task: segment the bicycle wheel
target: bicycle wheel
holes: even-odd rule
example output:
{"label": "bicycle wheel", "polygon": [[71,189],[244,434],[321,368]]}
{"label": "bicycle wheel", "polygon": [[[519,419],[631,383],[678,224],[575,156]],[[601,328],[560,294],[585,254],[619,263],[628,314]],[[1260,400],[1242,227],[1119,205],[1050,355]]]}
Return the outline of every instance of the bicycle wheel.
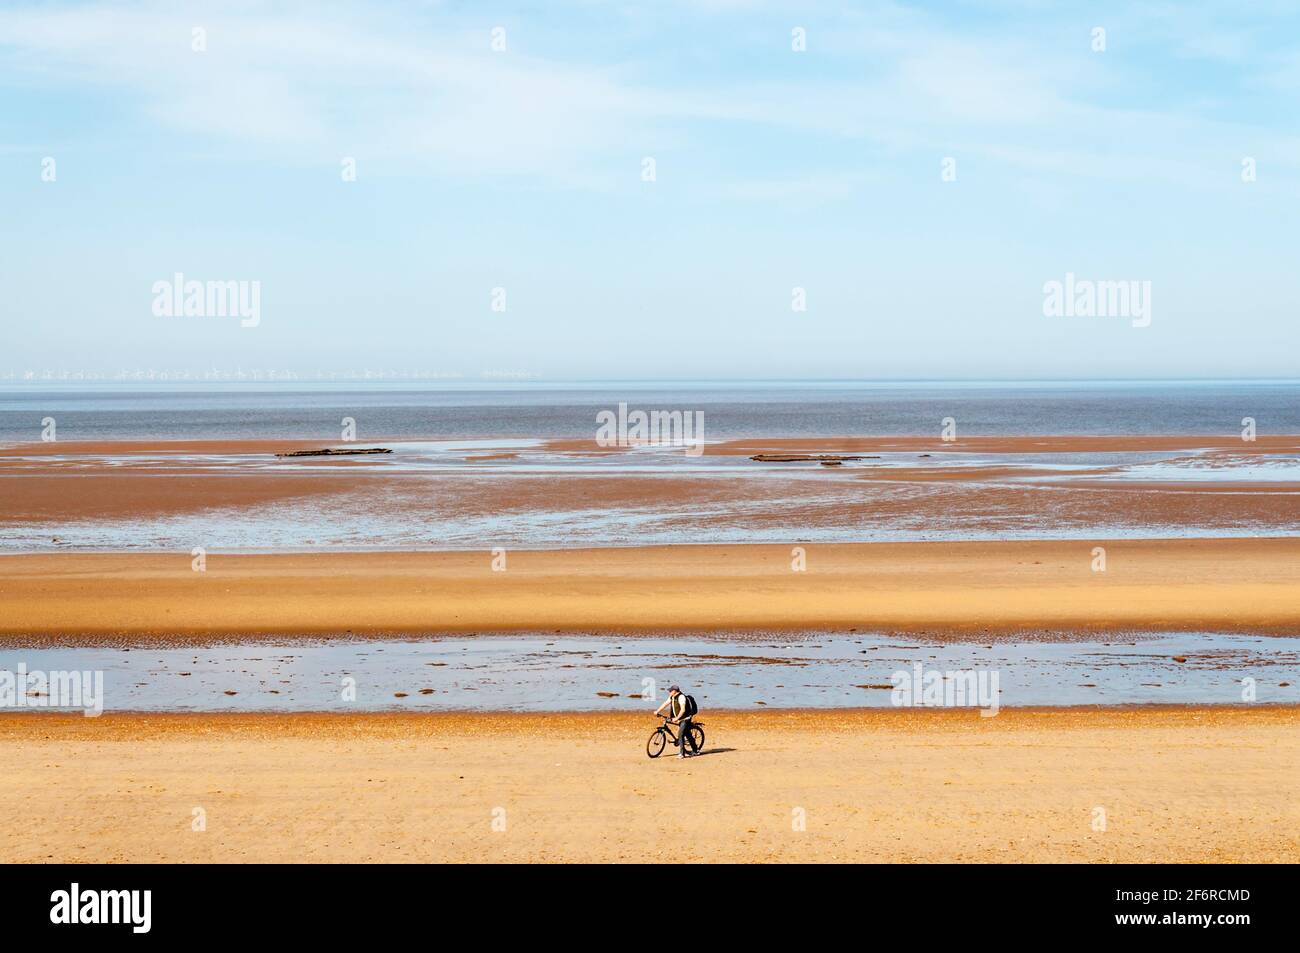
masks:
{"label": "bicycle wheel", "polygon": [[658,729],[651,734],[647,742],[646,748],[649,758],[657,758],[663,751],[666,745],[666,738],[663,729]]}
{"label": "bicycle wheel", "polygon": [[692,724],[691,729],[691,739],[695,745],[695,751],[702,751],[704,746],[705,734],[703,728],[696,724]]}

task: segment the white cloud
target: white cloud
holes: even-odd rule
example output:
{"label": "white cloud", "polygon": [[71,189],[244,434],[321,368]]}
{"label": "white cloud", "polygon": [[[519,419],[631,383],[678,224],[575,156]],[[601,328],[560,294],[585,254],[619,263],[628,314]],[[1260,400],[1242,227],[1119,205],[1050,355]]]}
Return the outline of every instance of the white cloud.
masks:
{"label": "white cloud", "polygon": [[[1127,74],[1119,56],[1101,61],[1041,48],[1042,32],[1029,36],[1004,31],[991,39],[910,9],[884,5],[868,16],[844,13],[842,24],[820,7],[812,12],[829,21],[814,35],[829,59],[807,77],[743,66],[698,77],[657,74],[653,64],[623,67],[576,62],[574,54],[523,54],[545,43],[513,44],[505,54],[489,50],[489,25],[471,26],[436,11],[413,19],[409,9],[347,4],[289,6],[252,3],[195,9],[166,2],[128,6],[93,5],[59,9],[41,5],[0,10],[0,77],[8,81],[117,89],[140,116],[208,143],[299,163],[340,155],[424,160],[455,175],[507,174],[567,185],[605,186],[655,149],[725,150],[730,129],[745,125],[787,131],[791,145],[781,174],[739,175],[740,184],[699,183],[704,190],[765,201],[777,194],[831,197],[852,190],[858,160],[851,145],[830,158],[809,143],[812,137],[871,142],[885,150],[951,155],[955,145],[1038,174],[1165,175],[1190,183],[1245,142],[1285,166],[1298,152],[1292,138],[1184,115],[1124,110],[1090,101],[1098,90],[1112,92]],[[1218,34],[1208,25],[1201,33],[1180,32],[1180,47],[1226,56],[1246,43],[1239,32]],[[1143,12],[1152,29],[1174,30],[1166,10]],[[192,27],[207,29],[207,53],[190,50]],[[818,160],[818,171],[799,168],[801,146]],[[1273,82],[1289,82],[1290,72],[1280,66]]]}

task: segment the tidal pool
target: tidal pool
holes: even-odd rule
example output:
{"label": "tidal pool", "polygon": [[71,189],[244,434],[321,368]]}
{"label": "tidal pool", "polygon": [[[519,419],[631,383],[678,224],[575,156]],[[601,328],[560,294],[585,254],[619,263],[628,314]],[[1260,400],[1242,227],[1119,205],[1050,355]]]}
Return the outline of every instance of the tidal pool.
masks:
{"label": "tidal pool", "polygon": [[[923,640],[862,634],[731,638],[678,638],[550,636],[483,636],[391,640],[269,641],[182,648],[132,647],[7,648],[0,650],[0,672],[103,672],[105,711],[512,710],[517,711],[650,710],[659,703],[670,684],[679,684],[706,709],[888,707],[895,704],[895,686],[927,678],[952,679],[973,671],[1001,706],[1300,703],[1300,638],[1197,633],[1128,636],[1101,641],[1010,641],[938,644]],[[15,707],[45,707],[50,698],[22,697]]]}

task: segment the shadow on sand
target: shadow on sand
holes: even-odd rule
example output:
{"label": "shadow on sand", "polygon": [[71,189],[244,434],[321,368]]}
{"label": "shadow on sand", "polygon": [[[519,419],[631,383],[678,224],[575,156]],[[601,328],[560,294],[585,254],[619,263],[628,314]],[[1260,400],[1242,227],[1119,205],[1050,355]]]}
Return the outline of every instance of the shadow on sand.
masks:
{"label": "shadow on sand", "polygon": [[717,747],[713,748],[707,748],[696,753],[693,757],[701,757],[716,754],[727,753],[735,751],[737,749],[726,747]]}

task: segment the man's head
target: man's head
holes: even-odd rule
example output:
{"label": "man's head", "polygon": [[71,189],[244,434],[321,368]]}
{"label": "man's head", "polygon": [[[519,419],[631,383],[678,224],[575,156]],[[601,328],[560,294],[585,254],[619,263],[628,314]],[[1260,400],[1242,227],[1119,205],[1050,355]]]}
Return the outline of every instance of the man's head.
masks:
{"label": "man's head", "polygon": [[674,685],[669,688],[669,692],[670,696],[675,696],[681,693],[680,687]]}

